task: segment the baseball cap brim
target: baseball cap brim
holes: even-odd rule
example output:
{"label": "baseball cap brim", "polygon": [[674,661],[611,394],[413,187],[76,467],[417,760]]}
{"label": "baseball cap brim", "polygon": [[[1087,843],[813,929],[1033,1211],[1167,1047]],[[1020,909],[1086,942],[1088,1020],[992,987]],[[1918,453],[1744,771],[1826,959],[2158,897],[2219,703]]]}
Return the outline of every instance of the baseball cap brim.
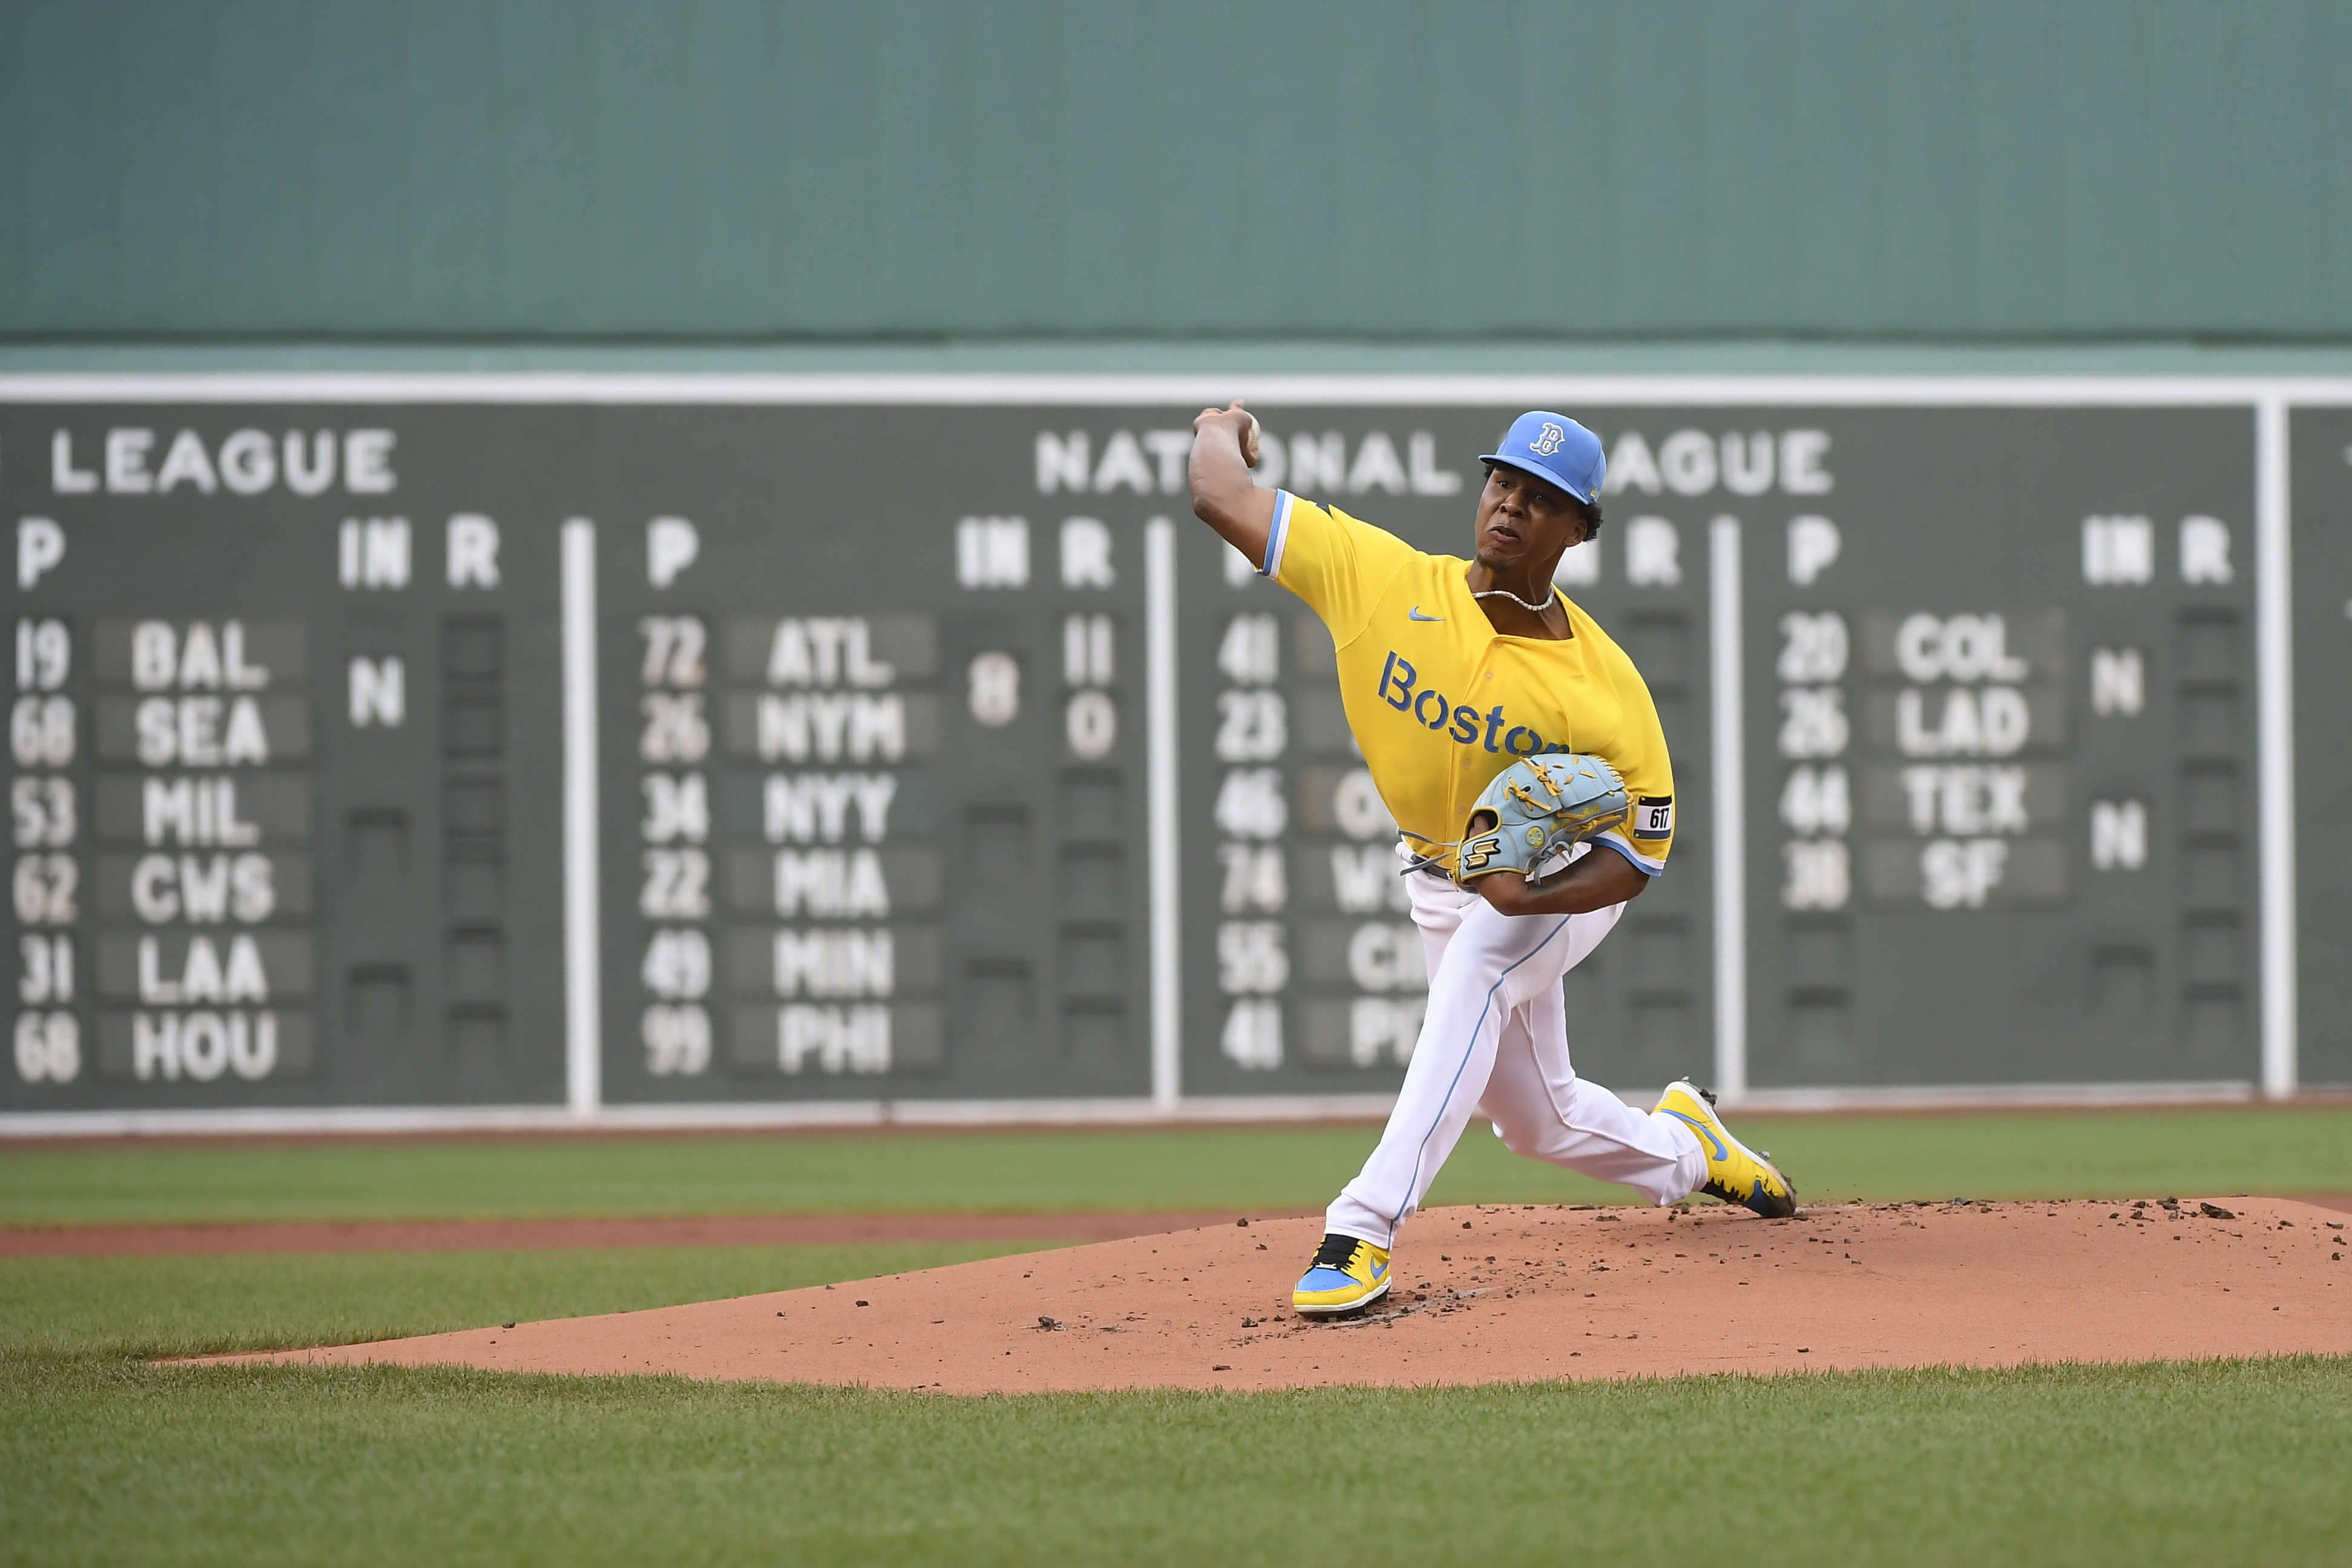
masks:
{"label": "baseball cap brim", "polygon": [[1593,505],[1594,497],[1581,493],[1567,483],[1558,475],[1524,459],[1503,454],[1482,455],[1480,461],[1486,464],[1510,466],[1553,486],[1585,505]]}

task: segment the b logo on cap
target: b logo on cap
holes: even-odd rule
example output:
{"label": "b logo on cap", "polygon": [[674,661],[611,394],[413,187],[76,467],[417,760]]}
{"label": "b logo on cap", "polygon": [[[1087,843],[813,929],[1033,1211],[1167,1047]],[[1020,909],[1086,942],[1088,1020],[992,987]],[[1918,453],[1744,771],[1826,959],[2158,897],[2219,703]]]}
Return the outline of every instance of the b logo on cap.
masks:
{"label": "b logo on cap", "polygon": [[1565,432],[1558,423],[1547,423],[1542,427],[1540,434],[1530,444],[1530,449],[1538,455],[1549,455],[1559,451],[1565,440]]}

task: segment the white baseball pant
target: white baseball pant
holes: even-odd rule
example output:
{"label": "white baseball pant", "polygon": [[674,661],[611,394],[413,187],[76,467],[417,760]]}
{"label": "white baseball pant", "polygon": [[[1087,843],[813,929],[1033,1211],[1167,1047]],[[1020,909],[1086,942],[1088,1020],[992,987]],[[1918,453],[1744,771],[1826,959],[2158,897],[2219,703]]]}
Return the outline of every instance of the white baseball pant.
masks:
{"label": "white baseball pant", "polygon": [[1423,1023],[1398,1098],[1376,1150],[1328,1210],[1326,1229],[1391,1248],[1398,1229],[1415,1211],[1474,1113],[1490,1120],[1513,1152],[1632,1187],[1663,1206],[1694,1192],[1706,1177],[1705,1155],[1696,1135],[1675,1117],[1633,1110],[1609,1090],[1577,1077],[1570,1062],[1560,981],[1615,926],[1625,904],[1576,915],[1504,916],[1479,896],[1438,878],[1414,873],[1406,877],[1428,960],[1430,985]]}

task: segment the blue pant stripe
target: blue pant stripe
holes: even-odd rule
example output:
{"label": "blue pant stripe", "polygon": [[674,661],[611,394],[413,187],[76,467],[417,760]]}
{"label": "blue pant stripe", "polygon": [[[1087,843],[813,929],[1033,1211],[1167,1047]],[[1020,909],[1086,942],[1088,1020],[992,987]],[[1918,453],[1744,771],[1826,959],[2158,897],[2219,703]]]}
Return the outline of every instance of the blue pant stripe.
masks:
{"label": "blue pant stripe", "polygon": [[[1403,1207],[1412,1203],[1412,1189],[1417,1184],[1419,1168],[1425,1157],[1427,1142],[1441,1124],[1467,1064],[1470,1050],[1466,1046],[1434,1119],[1417,1147],[1415,1163],[1401,1207],[1392,1214],[1390,1224],[1391,1246],[1396,1226],[1401,1223]],[[1529,952],[1506,967],[1490,987],[1469,1039],[1472,1046],[1501,986],[1515,970],[1540,953],[1574,916],[1566,915]]]}

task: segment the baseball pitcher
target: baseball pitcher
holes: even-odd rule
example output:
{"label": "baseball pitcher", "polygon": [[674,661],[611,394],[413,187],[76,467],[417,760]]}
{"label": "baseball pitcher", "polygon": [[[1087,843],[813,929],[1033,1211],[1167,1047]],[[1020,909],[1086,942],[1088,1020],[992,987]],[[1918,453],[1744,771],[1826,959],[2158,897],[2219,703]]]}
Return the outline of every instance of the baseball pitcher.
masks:
{"label": "baseball pitcher", "polygon": [[1678,1081],[1646,1115],[1572,1071],[1560,978],[1595,948],[1668,860],[1675,826],[1670,759],[1653,701],[1631,659],[1552,582],[1559,557],[1600,528],[1604,454],[1595,434],[1562,413],[1532,411],[1516,421],[1486,465],[1474,521],[1472,559],[1427,554],[1346,513],[1252,485],[1259,427],[1239,402],[1198,415],[1189,476],[1195,514],[1321,617],[1335,642],[1343,706],[1373,779],[1402,832],[1398,850],[1431,975],[1425,1016],[1399,1097],[1376,1149],[1328,1210],[1324,1240],[1292,1294],[1298,1313],[1323,1316],[1360,1310],[1389,1291],[1391,1249],[1474,1114],[1491,1120],[1512,1151],[1633,1187],[1663,1205],[1699,1191],[1772,1218],[1794,1213],[1794,1190],[1768,1159],[1734,1139],[1703,1091]]}

